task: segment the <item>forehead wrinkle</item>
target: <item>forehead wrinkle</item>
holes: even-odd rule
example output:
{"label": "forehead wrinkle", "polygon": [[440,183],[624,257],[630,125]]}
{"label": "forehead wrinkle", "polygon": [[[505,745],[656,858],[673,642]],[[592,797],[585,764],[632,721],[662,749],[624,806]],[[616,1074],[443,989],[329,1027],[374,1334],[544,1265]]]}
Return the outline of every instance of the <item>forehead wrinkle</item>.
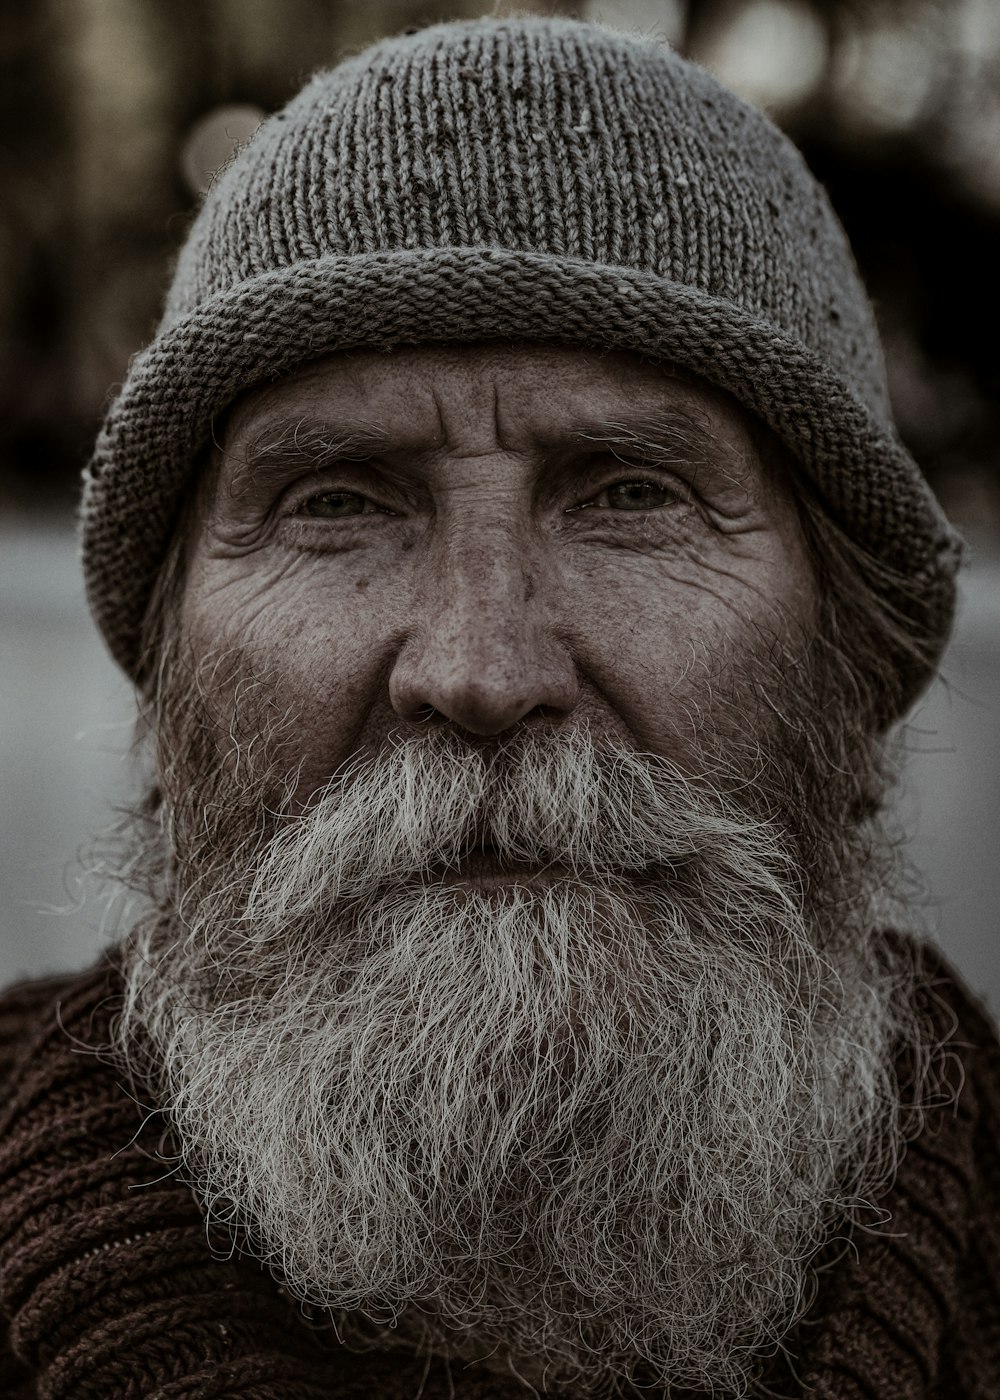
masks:
{"label": "forehead wrinkle", "polygon": [[[453,447],[459,455],[467,457],[486,456],[496,452],[515,452],[512,435],[505,432],[501,424],[501,392],[496,376],[490,376],[481,391],[478,385],[476,399],[471,407],[455,403],[449,410],[445,396],[434,381],[430,381],[429,392],[437,422],[438,434],[429,452],[443,453]],[[478,437],[484,427],[492,431],[492,441],[487,445],[485,440],[473,443],[472,439]],[[462,438],[468,438],[463,447],[460,443]]]}

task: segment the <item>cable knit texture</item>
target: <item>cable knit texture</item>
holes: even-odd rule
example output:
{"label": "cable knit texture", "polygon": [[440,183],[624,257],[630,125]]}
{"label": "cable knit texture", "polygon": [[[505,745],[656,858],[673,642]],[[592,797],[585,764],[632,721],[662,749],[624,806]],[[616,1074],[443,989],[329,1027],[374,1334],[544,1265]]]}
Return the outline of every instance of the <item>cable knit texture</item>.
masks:
{"label": "cable knit texture", "polygon": [[[514,19],[455,22],[382,42],[313,79],[288,107],[270,119],[213,185],[180,255],[166,310],[153,342],[134,362],[103,427],[85,478],[81,532],[91,608],[116,659],[136,674],[141,621],[186,481],[211,435],[212,419],[248,387],[292,371],[314,357],[347,348],[509,338],[630,349],[688,369],[732,394],[778,432],[813,478],[834,517],[873,555],[912,575],[921,596],[914,622],[934,651],[950,631],[960,544],[891,424],[878,334],[846,240],[823,192],[794,148],[771,122],[663,45],[568,20]],[[907,700],[920,690],[930,671],[914,676]]]}
{"label": "cable knit texture", "polygon": [[[170,1169],[175,1148],[150,1104],[131,1099],[102,1054],[120,998],[120,972],[112,960],[81,976],[14,987],[0,999],[0,1076],[5,1086],[0,1131],[0,1396],[13,1400],[372,1400],[524,1400],[530,1392],[480,1370],[418,1362],[402,1355],[357,1355],[340,1348],[330,1331],[308,1322],[258,1264],[211,1249],[197,1202]],[[794,1368],[779,1360],[770,1379],[776,1395],[802,1400],[995,1400],[1000,1391],[1000,1050],[995,1027],[953,973],[927,950],[926,1008],[950,1043],[952,1101],[929,1111],[925,1129],[908,1148],[885,1204],[893,1218],[879,1235],[856,1231],[853,1249],[837,1246],[838,1261],[822,1274],[817,1302],[790,1340]]]}

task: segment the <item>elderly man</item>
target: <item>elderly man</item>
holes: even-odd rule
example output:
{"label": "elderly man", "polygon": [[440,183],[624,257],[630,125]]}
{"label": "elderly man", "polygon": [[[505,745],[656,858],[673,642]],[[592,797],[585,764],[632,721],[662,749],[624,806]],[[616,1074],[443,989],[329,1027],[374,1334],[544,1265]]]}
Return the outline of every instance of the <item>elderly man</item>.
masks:
{"label": "elderly man", "polygon": [[876,335],[842,232],[800,158],[769,122],[665,48],[566,20],[447,24],[384,42],[311,81],[217,179],[182,251],[163,322],[112,405],[85,482],[83,544],[91,607],[113,654],[138,684],[155,750],[155,775],[116,872],[141,898],[119,947],[86,975],[10,990],[1,1009],[6,1085],[0,1172],[0,1301],[6,1321],[5,1395],[53,1397],[574,1397],[624,1394],[985,1400],[1000,1393],[998,1046],[995,1029],[941,960],[906,930],[896,855],[882,828],[891,727],[933,675],[950,626],[959,543],[891,427]]}

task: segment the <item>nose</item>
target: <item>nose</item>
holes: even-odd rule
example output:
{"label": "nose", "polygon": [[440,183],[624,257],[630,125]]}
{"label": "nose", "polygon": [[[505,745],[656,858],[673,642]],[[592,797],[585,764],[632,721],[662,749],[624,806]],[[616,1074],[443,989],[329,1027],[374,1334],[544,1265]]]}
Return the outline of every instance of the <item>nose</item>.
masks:
{"label": "nose", "polygon": [[577,701],[579,687],[575,667],[564,642],[556,634],[550,606],[552,588],[538,586],[539,565],[528,559],[526,547],[515,538],[500,540],[495,525],[480,532],[467,522],[459,540],[446,541],[426,562],[417,586],[413,625],[390,673],[390,700],[398,716],[411,721],[432,718],[449,721],[478,736],[497,736],[533,713],[557,723],[571,712]]}

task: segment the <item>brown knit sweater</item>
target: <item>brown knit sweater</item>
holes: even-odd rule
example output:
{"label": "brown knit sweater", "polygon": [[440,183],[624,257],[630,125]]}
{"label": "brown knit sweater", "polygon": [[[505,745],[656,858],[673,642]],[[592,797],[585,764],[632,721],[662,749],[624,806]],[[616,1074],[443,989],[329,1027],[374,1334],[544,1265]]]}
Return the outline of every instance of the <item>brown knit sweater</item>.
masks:
{"label": "brown knit sweater", "polygon": [[[83,975],[16,986],[0,999],[0,1396],[5,1400],[147,1400],[321,1400],[410,1400],[521,1400],[530,1392],[478,1370],[418,1362],[399,1355],[354,1355],[339,1347],[329,1330],[309,1325],[258,1264],[213,1254],[195,1199],[174,1177],[161,1120],[130,1099],[98,1049],[106,1045],[120,987],[116,966],[108,961]],[[779,1357],[770,1380],[778,1396],[827,1400],[998,1400],[1000,1393],[1000,1045],[994,1025],[947,965],[927,949],[927,1007],[950,1038],[953,1103],[930,1110],[921,1137],[909,1146],[885,1203],[893,1212],[888,1234],[855,1233],[855,1248],[821,1276],[818,1300],[790,1340],[794,1366]]]}

